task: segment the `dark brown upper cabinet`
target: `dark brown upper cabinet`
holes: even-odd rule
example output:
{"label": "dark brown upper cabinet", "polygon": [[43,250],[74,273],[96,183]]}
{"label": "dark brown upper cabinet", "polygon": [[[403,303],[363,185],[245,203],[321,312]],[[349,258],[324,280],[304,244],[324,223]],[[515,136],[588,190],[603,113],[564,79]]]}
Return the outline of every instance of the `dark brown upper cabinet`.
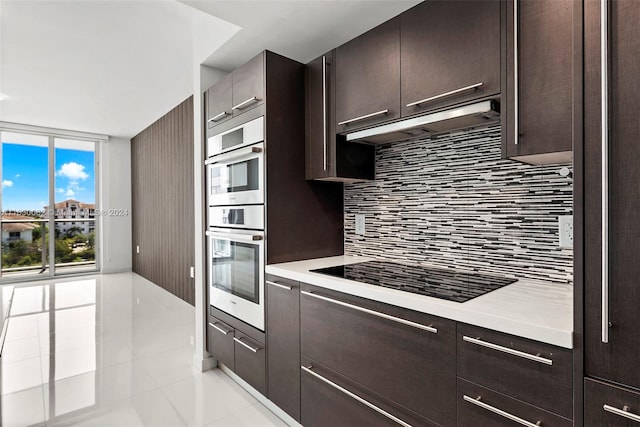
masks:
{"label": "dark brown upper cabinet", "polygon": [[223,122],[232,116],[233,99],[232,98],[232,73],[225,76],[206,92],[206,106],[207,128],[213,127]]}
{"label": "dark brown upper cabinet", "polygon": [[335,54],[335,108],[337,132],[342,133],[395,119],[400,117],[400,18],[396,17],[337,48]]}
{"label": "dark brown upper cabinet", "polygon": [[233,81],[232,104],[233,115],[236,116],[265,102],[265,83],[264,79],[265,73],[265,51],[255,57],[233,71]]}
{"label": "dark brown upper cabinet", "polygon": [[543,164],[566,163],[572,161],[573,85],[573,55],[574,49],[573,28],[573,0],[516,0],[507,2],[507,96],[502,97],[502,117],[505,134],[503,152],[504,157],[532,164]]}
{"label": "dark brown upper cabinet", "polygon": [[342,136],[336,134],[335,107],[335,70],[334,61],[335,51],[331,51],[307,64],[305,68],[305,101],[306,179],[311,180],[320,180],[348,182],[358,180],[369,180],[374,179],[375,171],[375,158],[374,147],[369,145],[356,143],[347,143]]}
{"label": "dark brown upper cabinet", "polygon": [[226,122],[229,118],[236,117],[260,105],[265,103],[265,51],[253,58],[224,77],[206,91],[206,107],[207,129],[211,128]]}
{"label": "dark brown upper cabinet", "polygon": [[499,95],[501,91],[501,2],[492,0],[481,1],[426,1],[401,14],[401,112],[403,117],[418,114],[427,111],[491,96]]}

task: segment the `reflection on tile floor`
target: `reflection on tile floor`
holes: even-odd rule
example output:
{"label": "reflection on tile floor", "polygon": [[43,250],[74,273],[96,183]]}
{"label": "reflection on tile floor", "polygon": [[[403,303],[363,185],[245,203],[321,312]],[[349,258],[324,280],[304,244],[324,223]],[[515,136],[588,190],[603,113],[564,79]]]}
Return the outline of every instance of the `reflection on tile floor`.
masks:
{"label": "reflection on tile floor", "polygon": [[117,427],[140,426],[282,426],[287,425],[218,369],[200,373],[192,367],[194,308],[135,274],[124,273],[46,283],[42,282],[16,286],[7,335],[1,360],[2,370],[1,427],[43,426],[94,426]]}

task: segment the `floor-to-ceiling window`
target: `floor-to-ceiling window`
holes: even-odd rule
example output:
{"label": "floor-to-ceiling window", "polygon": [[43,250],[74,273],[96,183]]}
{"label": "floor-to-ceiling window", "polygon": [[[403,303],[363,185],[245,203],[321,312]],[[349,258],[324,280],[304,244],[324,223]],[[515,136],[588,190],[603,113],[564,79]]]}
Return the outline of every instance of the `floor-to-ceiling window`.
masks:
{"label": "floor-to-ceiling window", "polygon": [[1,179],[2,183],[1,212],[2,241],[0,263],[0,281],[34,278],[97,270],[98,239],[97,234],[99,210],[96,204],[97,174],[96,141],[83,138],[54,136],[53,134],[1,131]]}

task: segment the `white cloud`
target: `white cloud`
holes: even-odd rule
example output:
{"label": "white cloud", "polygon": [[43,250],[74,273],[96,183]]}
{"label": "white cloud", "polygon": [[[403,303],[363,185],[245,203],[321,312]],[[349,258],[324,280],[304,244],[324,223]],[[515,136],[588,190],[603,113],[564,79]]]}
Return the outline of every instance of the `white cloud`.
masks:
{"label": "white cloud", "polygon": [[7,180],[3,180],[2,183],[2,188],[8,187],[12,187],[14,183],[12,182],[14,181]]}
{"label": "white cloud", "polygon": [[60,169],[56,172],[58,176],[66,177],[72,180],[86,180],[89,176],[85,171],[85,166],[81,164],[74,162],[70,162],[62,165]]}
{"label": "white cloud", "polygon": [[71,197],[75,195],[75,193],[72,189],[68,189],[65,194],[67,197]]}
{"label": "white cloud", "polygon": [[15,178],[19,178],[21,175],[20,174],[16,174],[15,177]]}
{"label": "white cloud", "polygon": [[65,189],[63,188],[56,188],[56,192],[59,193],[64,193],[65,191]]}

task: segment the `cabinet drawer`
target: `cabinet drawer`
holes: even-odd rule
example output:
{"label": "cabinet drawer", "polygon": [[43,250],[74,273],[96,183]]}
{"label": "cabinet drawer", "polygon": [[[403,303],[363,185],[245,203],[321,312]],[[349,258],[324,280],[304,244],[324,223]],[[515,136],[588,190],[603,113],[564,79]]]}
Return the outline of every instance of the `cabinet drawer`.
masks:
{"label": "cabinet drawer", "polygon": [[266,395],[266,367],[265,346],[252,339],[248,336],[236,330],[233,339],[235,346],[235,373],[261,393]]}
{"label": "cabinet drawer", "polygon": [[213,317],[209,317],[208,327],[207,328],[208,344],[207,351],[211,354],[221,363],[233,370],[234,368],[234,343],[233,339],[234,335],[234,329],[225,323]]}
{"label": "cabinet drawer", "polygon": [[455,322],[368,300],[301,284],[301,348],[302,354],[361,385],[438,424],[453,425],[455,418]]}
{"label": "cabinet drawer", "polygon": [[265,286],[266,302],[267,375],[268,381],[268,398],[295,419],[300,422],[300,331],[299,308],[299,283],[295,281],[268,275]]}
{"label": "cabinet drawer", "polygon": [[538,425],[546,427],[569,427],[573,425],[571,421],[534,406],[519,401],[464,380],[458,379],[458,416],[457,425],[461,427],[475,426],[510,427],[521,425],[532,427]]}
{"label": "cabinet drawer", "polygon": [[572,351],[546,344],[463,324],[458,324],[458,361],[457,370],[458,376],[512,397],[535,405],[570,419],[572,418]]}
{"label": "cabinet drawer", "polygon": [[590,427],[636,427],[640,426],[640,392],[626,389],[599,381],[590,379],[585,379],[585,426]]}
{"label": "cabinet drawer", "polygon": [[302,397],[301,422],[305,427],[326,426],[431,426],[436,425],[403,408],[396,405],[338,374],[303,357],[301,368],[301,393]]}

